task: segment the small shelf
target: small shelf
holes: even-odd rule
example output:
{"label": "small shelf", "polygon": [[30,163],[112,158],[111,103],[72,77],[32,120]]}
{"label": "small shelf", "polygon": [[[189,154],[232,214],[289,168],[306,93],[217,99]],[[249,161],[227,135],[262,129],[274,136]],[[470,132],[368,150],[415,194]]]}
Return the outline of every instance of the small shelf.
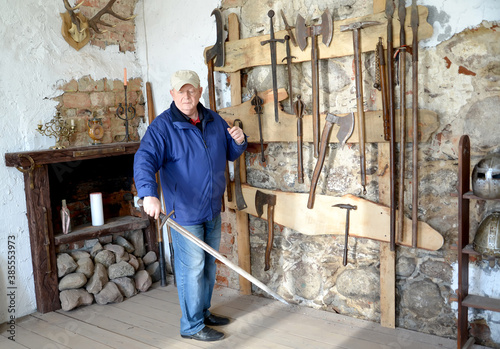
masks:
{"label": "small shelf", "polygon": [[462,302],[462,306],[467,307],[488,310],[498,312],[500,312],[500,299],[498,299],[487,297],[475,295],[467,295]]}
{"label": "small shelf", "polygon": [[149,226],[150,222],[147,218],[143,218],[132,216],[123,216],[106,220],[104,225],[100,226],[92,226],[91,224],[87,224],[75,227],[70,233],[57,235],[54,238],[56,246],[63,244],[71,243],[84,240],[93,239],[103,235],[108,235],[121,232],[128,230],[132,230],[143,229]]}

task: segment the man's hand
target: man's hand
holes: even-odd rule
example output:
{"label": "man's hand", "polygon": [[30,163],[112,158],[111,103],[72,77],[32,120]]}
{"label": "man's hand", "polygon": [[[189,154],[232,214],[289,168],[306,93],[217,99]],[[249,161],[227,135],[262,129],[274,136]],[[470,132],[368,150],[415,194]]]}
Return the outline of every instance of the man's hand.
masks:
{"label": "man's hand", "polygon": [[227,128],[228,132],[238,145],[239,145],[243,144],[245,140],[245,136],[242,129],[241,128],[237,126],[233,126],[232,128]]}
{"label": "man's hand", "polygon": [[154,219],[158,219],[161,211],[161,204],[158,198],[151,196],[145,196],[143,200],[143,206],[144,212],[150,216],[156,218]]}

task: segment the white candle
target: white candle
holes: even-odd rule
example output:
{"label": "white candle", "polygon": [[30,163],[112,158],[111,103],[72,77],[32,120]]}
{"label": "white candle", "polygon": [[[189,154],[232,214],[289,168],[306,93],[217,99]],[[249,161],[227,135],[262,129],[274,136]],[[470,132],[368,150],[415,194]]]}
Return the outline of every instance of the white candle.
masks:
{"label": "white candle", "polygon": [[75,120],[73,119],[72,118],[70,122],[71,126],[75,126]]}
{"label": "white candle", "polygon": [[90,201],[91,211],[92,225],[95,226],[100,226],[104,224],[103,208],[102,197],[102,193],[98,192],[95,192],[90,194]]}

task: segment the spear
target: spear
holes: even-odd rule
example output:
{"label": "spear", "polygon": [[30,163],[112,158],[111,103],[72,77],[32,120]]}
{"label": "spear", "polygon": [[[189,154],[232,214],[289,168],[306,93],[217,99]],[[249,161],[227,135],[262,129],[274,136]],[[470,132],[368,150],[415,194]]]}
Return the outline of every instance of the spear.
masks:
{"label": "spear", "polygon": [[418,218],[418,32],[419,20],[418,9],[416,4],[416,0],[412,0],[411,19],[411,25],[413,37],[412,46],[412,87],[413,91],[412,98],[412,110],[413,132],[412,156],[413,158],[412,205],[412,246],[417,248]]}
{"label": "spear", "polygon": [[395,160],[395,121],[394,98],[394,88],[393,65],[393,30],[392,25],[394,9],[394,5],[393,0],[386,0],[386,7],[385,11],[387,19],[387,61],[386,59],[387,67],[387,80],[389,104],[390,134],[390,209],[391,207],[390,216],[390,250],[395,251],[395,242],[396,198],[395,181],[396,177]]}

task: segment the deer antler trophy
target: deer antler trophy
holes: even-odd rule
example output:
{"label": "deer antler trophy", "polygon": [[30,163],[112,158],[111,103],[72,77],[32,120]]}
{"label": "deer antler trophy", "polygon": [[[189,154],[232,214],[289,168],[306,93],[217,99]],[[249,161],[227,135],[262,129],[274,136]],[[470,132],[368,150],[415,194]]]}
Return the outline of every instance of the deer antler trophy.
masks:
{"label": "deer antler trophy", "polygon": [[83,3],[83,1],[72,8],[67,0],[63,0],[67,12],[60,14],[63,20],[62,29],[62,34],[64,38],[71,46],[77,50],[79,50],[89,42],[90,38],[90,33],[89,29],[92,28],[96,33],[101,34],[108,30],[99,30],[98,24],[103,26],[112,27],[116,26],[102,21],[101,18],[106,13],[120,20],[129,20],[134,18],[137,16],[124,17],[117,14],[111,9],[116,0],[110,0],[107,5],[94,15],[91,19],[87,19],[81,12],[75,12]]}

